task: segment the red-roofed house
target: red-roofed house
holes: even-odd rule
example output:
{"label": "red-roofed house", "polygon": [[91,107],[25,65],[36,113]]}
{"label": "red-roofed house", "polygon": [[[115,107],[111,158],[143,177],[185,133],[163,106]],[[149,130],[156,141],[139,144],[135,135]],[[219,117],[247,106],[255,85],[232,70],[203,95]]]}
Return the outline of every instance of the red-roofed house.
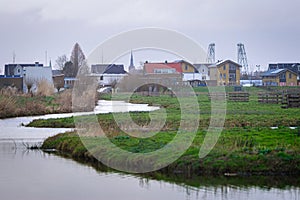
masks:
{"label": "red-roofed house", "polygon": [[186,82],[194,80],[201,80],[201,76],[197,69],[196,70],[195,66],[188,62],[183,60],[179,60],[179,61],[172,62],[170,63],[166,62],[162,63],[150,63],[146,62],[144,65],[144,73],[145,75],[152,74],[177,74],[181,75],[182,79],[182,81]]}

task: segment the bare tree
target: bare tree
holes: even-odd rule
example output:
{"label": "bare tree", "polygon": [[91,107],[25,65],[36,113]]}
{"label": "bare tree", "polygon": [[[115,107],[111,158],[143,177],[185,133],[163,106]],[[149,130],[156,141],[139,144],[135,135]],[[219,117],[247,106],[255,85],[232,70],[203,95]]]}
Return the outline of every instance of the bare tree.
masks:
{"label": "bare tree", "polygon": [[59,70],[63,70],[64,67],[66,62],[68,61],[67,57],[64,53],[64,55],[60,56],[56,59],[56,64]]}
{"label": "bare tree", "polygon": [[86,61],[84,60],[86,59],[84,54],[81,48],[77,42],[74,46],[72,51],[70,60],[73,66],[72,65],[73,77],[75,77],[77,75],[78,69],[84,65],[85,65]]}

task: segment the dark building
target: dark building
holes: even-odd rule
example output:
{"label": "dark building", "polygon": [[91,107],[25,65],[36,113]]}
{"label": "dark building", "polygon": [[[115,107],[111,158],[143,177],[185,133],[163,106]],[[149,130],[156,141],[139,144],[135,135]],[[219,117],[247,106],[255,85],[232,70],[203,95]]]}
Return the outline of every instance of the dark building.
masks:
{"label": "dark building", "polygon": [[4,70],[4,75],[9,76],[20,75],[22,76],[21,72],[24,67],[43,67],[43,64],[38,63],[40,62],[36,62],[32,64],[6,64],[4,68],[5,72]]}
{"label": "dark building", "polygon": [[0,75],[0,89],[8,87],[16,87],[19,91],[23,91],[23,78],[19,76],[10,76]]}
{"label": "dark building", "polygon": [[273,69],[275,70],[270,70],[261,74],[262,78],[263,85],[268,86],[297,86],[297,73],[291,70],[287,69]]}
{"label": "dark building", "polygon": [[124,70],[124,65],[120,64],[96,64],[91,66],[91,72],[95,74],[124,74],[128,73]]}
{"label": "dark building", "polygon": [[296,73],[297,73],[298,77],[300,77],[300,63],[278,63],[276,64],[272,63],[274,64],[269,64],[269,66],[268,71],[272,70],[281,69],[287,69],[292,71]]}

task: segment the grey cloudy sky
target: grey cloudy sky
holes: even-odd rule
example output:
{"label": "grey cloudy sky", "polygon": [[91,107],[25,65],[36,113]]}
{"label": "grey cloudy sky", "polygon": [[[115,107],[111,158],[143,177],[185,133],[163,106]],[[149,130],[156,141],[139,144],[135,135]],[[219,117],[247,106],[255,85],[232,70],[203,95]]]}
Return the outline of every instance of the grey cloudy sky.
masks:
{"label": "grey cloudy sky", "polygon": [[113,35],[128,30],[145,27],[156,27],[176,30],[188,36],[207,49],[208,43],[216,42],[216,59],[224,59],[228,58],[236,60],[237,55],[236,44],[240,42],[244,43],[250,65],[261,64],[264,68],[270,62],[300,62],[300,15],[299,11],[300,5],[300,0],[219,0],[188,0],[184,1],[178,0],[111,0],[107,1],[95,0],[0,0],[0,66],[12,62],[12,53],[16,51],[16,62],[24,62],[45,61],[45,53],[46,49],[53,63],[58,56],[64,54],[70,55],[71,50],[75,42],[79,43],[86,54],[90,52],[99,44]]}

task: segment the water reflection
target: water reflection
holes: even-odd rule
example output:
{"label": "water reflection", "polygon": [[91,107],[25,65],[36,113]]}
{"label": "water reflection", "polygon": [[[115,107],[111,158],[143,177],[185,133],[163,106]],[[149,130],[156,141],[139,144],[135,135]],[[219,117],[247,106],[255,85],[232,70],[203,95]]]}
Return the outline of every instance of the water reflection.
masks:
{"label": "water reflection", "polygon": [[145,200],[156,199],[184,199],[188,200],[197,199],[209,200],[214,199],[251,199],[278,200],[284,199],[291,200],[300,198],[300,189],[296,186],[287,186],[282,188],[272,187],[268,187],[251,185],[252,181],[251,178],[230,178],[200,177],[190,182],[183,183],[182,180],[174,178],[168,181],[142,177],[114,172],[104,172],[97,170],[90,166],[84,165],[70,159],[37,150],[28,150],[12,141],[0,142],[0,189],[1,199],[80,199],[141,199]]}

